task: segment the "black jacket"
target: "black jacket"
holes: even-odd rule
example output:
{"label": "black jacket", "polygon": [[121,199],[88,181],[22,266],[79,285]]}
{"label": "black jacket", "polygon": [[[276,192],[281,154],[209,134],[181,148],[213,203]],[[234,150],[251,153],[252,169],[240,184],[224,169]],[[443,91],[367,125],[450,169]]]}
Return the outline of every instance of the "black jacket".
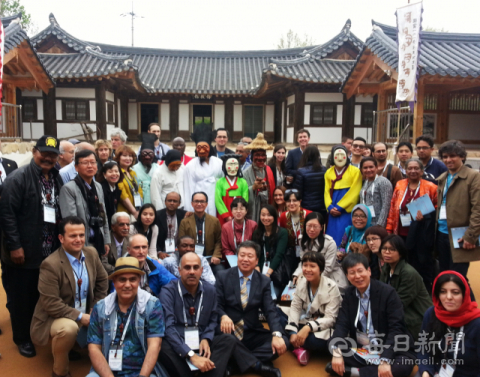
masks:
{"label": "black jacket", "polygon": [[[0,201],[0,222],[4,237],[5,244],[2,250],[2,262],[12,265],[9,252],[23,247],[25,255],[25,263],[21,266],[22,268],[33,269],[39,268],[44,258],[42,255],[42,229],[44,224],[41,191],[39,180],[41,169],[32,159],[29,165],[25,165],[14,171],[4,183],[4,187]],[[51,171],[59,189],[64,185],[58,171],[53,167]],[[57,246],[54,239],[54,245],[51,250],[56,250]]]}
{"label": "black jacket", "polygon": [[103,189],[105,205],[110,230],[111,228],[111,219],[113,215],[117,212],[117,207],[120,202],[121,191],[118,187],[118,183],[115,185],[116,187],[114,191],[111,191],[109,183],[105,179],[101,184]]}
{"label": "black jacket", "polygon": [[[253,272],[247,307],[244,310],[241,303],[240,288],[240,280],[238,267],[234,267],[217,273],[216,280],[218,315],[220,319],[225,314],[235,323],[243,319],[248,329],[260,332],[270,332],[279,331],[284,333],[271,294],[271,286],[269,278],[255,270]],[[265,329],[259,319],[259,308],[261,308],[263,313],[267,319],[269,330]]]}
{"label": "black jacket", "polygon": [[[163,209],[156,212],[156,223],[158,227],[157,247],[157,251],[165,252],[165,242],[168,236],[167,215],[166,208]],[[176,209],[177,227],[177,238],[178,236],[178,231],[180,227],[180,223],[184,218],[186,213],[187,212],[181,209]]]}
{"label": "black jacket", "polygon": [[[402,303],[394,288],[379,281],[371,279],[370,284],[370,301],[372,316],[372,322],[374,329],[378,334],[382,334],[383,345],[389,345],[390,347],[384,349],[381,355],[382,358],[393,359],[395,355],[402,355],[412,358],[416,358],[413,351],[414,341],[412,337],[408,332],[404,320],[404,312]],[[356,295],[356,287],[350,285],[346,290],[345,294],[337,319],[332,339],[340,339],[337,341],[333,341],[330,345],[338,345],[343,342],[343,338],[348,337],[355,341],[356,339],[356,333],[355,320],[357,315],[359,304],[359,300]],[[408,337],[410,346],[408,351],[394,351],[395,337],[398,335],[402,336],[403,346],[406,342],[404,336]]]}
{"label": "black jacket", "polygon": [[297,170],[297,173],[293,187],[301,193],[302,197],[302,208],[321,213],[326,220],[326,211],[324,199],[325,195],[325,181],[324,177],[326,169],[323,165],[320,171],[313,171],[311,164],[310,166],[304,167]]}
{"label": "black jacket", "polygon": [[[232,150],[226,147],[225,150],[225,154],[235,154],[235,151]],[[211,148],[213,148],[214,156],[217,157],[218,157],[217,154],[217,150],[215,145],[214,147]]]}
{"label": "black jacket", "polygon": [[295,180],[296,179],[297,169],[303,154],[300,147],[297,147],[297,148],[290,150],[288,153],[286,161],[286,167],[287,175],[289,176],[293,176]]}

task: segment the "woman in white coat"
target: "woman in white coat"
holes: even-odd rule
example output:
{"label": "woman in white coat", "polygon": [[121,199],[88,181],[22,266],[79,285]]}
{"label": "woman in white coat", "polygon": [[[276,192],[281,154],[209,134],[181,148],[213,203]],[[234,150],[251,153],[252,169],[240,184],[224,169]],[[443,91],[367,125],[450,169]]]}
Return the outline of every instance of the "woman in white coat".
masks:
{"label": "woman in white coat", "polygon": [[151,201],[157,211],[165,208],[165,199],[167,194],[171,192],[176,192],[182,196],[184,191],[183,181],[184,175],[184,166],[181,161],[181,155],[179,151],[172,149],[167,152],[161,159],[165,161],[154,173],[150,186],[150,191]]}

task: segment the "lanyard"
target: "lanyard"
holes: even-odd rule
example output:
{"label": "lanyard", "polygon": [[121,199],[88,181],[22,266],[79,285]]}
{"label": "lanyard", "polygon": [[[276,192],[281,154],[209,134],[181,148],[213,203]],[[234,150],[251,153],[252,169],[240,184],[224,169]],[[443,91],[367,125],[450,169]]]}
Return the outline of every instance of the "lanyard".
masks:
{"label": "lanyard", "polygon": [[82,276],[83,278],[83,274],[85,263],[86,262],[82,261],[81,265],[81,269],[80,278],[77,274],[75,270],[72,265],[72,270],[73,270],[78,288],[78,293],[80,306],[81,308],[81,288],[83,281]]}
{"label": "lanyard", "polygon": [[433,157],[432,156],[428,164],[424,167],[424,171],[426,171],[426,169],[427,169],[432,165],[433,161]]}
{"label": "lanyard", "polygon": [[43,184],[41,183],[40,182],[41,186],[42,202],[43,205],[49,204],[54,205],[55,203],[55,183],[54,178],[52,178],[53,180],[52,190],[50,200],[47,200],[47,196],[45,188]]}
{"label": "lanyard", "polygon": [[[366,318],[366,332],[367,336],[369,335],[370,327],[369,328],[370,324],[371,308],[370,301],[369,299],[368,305],[368,309],[366,313],[365,314],[365,309],[364,311],[364,315]],[[355,327],[357,327],[358,322],[360,314],[360,310],[365,308],[363,308],[363,305],[361,304],[361,300],[359,297],[359,304],[357,314],[355,321]]]}
{"label": "lanyard", "polygon": [[[182,305],[184,317],[185,327],[188,328],[187,315],[186,317],[185,305],[182,293],[180,286],[180,281],[176,281],[178,282],[178,288],[179,294],[182,300]],[[199,320],[201,311],[202,310],[203,296],[203,289],[201,293],[201,294],[195,322],[195,327],[198,327]],[[200,286],[201,284],[203,288],[203,283],[199,280]],[[195,303],[195,299],[194,297],[194,301]]]}
{"label": "lanyard", "polygon": [[[372,199],[374,199],[374,197],[375,183],[378,177],[378,175],[376,175],[374,180],[372,184],[371,183],[371,189]],[[366,181],[365,184],[366,186],[364,191],[363,189],[364,203],[366,203],[366,197],[368,189],[370,186],[367,186],[368,181]]]}
{"label": "lanyard", "polygon": [[268,259],[269,253],[266,252],[266,248],[265,233],[263,236],[263,242],[264,258],[264,263],[267,263],[268,261]]}
{"label": "lanyard", "polygon": [[387,162],[383,169],[381,174],[379,174],[383,176],[384,173],[387,168],[390,164],[388,163]]}
{"label": "lanyard", "polygon": [[[204,237],[205,231],[205,224],[206,218],[204,218],[202,226],[202,230],[198,230],[197,228],[197,242],[203,245],[204,245],[204,243],[205,235]],[[201,237],[201,242],[198,242],[198,238]]]}
{"label": "lanyard", "polygon": [[[463,333],[464,327],[462,325],[459,331],[456,335],[456,340],[452,340],[452,344],[454,344],[454,349],[453,347],[454,355],[454,362],[456,361],[458,353],[459,345],[462,340],[462,339],[464,336],[464,331]],[[445,359],[447,358],[446,353],[447,355],[448,344],[446,340],[444,357]]]}
{"label": "lanyard", "polygon": [[308,305],[306,313],[308,315],[309,313],[314,300],[319,290],[319,287],[317,287],[317,291],[316,291],[314,296],[309,283],[309,290],[308,290],[310,302]]}
{"label": "lanyard", "polygon": [[127,175],[127,174],[124,175],[131,192],[133,193],[131,194],[136,194],[138,191],[138,185],[136,182],[135,176],[134,178],[132,174],[132,178],[134,179],[130,180]]}
{"label": "lanyard", "polygon": [[[118,350],[118,346],[122,347],[125,338],[132,314],[135,309],[135,306],[133,306],[130,312],[129,316],[125,325],[122,331],[122,333],[119,344],[117,347],[117,351]],[[118,314],[116,314],[115,317],[114,325],[112,331],[115,331],[114,333],[112,332],[112,344],[113,346],[114,342],[116,336],[117,330],[117,326]]]}
{"label": "lanyard", "polygon": [[448,185],[448,177],[450,174],[447,175],[447,177],[444,188],[443,194],[442,203],[446,203],[446,199],[447,193],[449,189],[449,188],[453,182],[454,179],[457,173],[455,173],[452,177],[451,182],[450,180],[450,185]]}
{"label": "lanyard", "polygon": [[[407,194],[408,189],[409,191],[408,185],[407,183],[407,187],[401,201],[400,200],[399,209],[401,209],[402,204],[404,201]],[[415,192],[413,196],[412,200],[415,198],[420,188],[420,186],[421,182],[419,180],[419,183]]]}
{"label": "lanyard", "polygon": [[167,214],[167,220],[168,234],[168,238],[170,238],[171,239],[176,237],[177,230],[177,226],[176,215],[170,220],[170,218]]}
{"label": "lanyard", "polygon": [[[235,233],[234,224],[234,220],[232,220],[232,224],[233,236],[234,240],[235,250],[237,249],[237,245]],[[241,242],[245,241],[244,240],[245,228],[246,220],[244,220],[243,224],[243,228]]]}
{"label": "lanyard", "polygon": [[[290,217],[292,222],[292,227],[295,235],[296,241],[296,245],[300,244],[299,243],[299,240],[297,230],[291,214],[290,213]],[[299,218],[299,227],[298,232],[301,232],[301,224],[300,226],[301,220],[301,213],[300,211]]]}

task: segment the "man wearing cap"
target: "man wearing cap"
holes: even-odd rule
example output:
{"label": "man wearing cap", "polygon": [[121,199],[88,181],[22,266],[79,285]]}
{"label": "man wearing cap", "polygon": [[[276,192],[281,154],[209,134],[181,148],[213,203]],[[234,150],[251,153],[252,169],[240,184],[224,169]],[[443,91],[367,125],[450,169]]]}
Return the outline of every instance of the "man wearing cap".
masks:
{"label": "man wearing cap", "polygon": [[108,253],[110,249],[110,235],[106,212],[103,189],[100,183],[94,181],[94,177],[97,172],[97,166],[95,154],[92,150],[83,150],[75,154],[75,167],[78,173],[74,179],[63,186],[60,193],[60,202],[61,212],[63,216],[78,216],[83,219],[86,224],[86,245],[95,247],[100,256]]}
{"label": "man wearing cap", "polygon": [[151,188],[150,192],[151,202],[157,210],[161,210],[166,207],[165,198],[168,193],[173,192],[183,195],[184,189],[184,170],[185,168],[181,161],[181,154],[176,150],[170,150],[161,158],[165,163],[158,167],[152,177],[150,188]]}
{"label": "man wearing cap", "polygon": [[85,332],[90,320],[90,314],[96,302],[106,297],[108,286],[107,274],[102,265],[95,249],[85,246],[85,225],[82,219],[75,216],[63,218],[59,225],[59,239],[62,246],[43,261],[40,267],[40,275],[38,287],[40,298],[36,306],[30,330],[33,342],[40,346],[45,346],[52,338],[52,351],[54,360],[52,377],[69,376],[69,356],[75,355],[78,359],[80,355],[72,351],[81,326]]}
{"label": "man wearing cap", "polygon": [[[67,165],[60,169],[60,175],[62,179],[64,184],[68,183],[72,180],[77,176],[78,172],[76,169],[75,161],[74,157],[73,160]],[[93,146],[87,142],[79,142],[75,147],[75,154],[78,153],[83,150],[90,150],[94,152],[95,152],[95,150],[94,146]]]}
{"label": "man wearing cap", "polygon": [[3,231],[5,241],[2,250],[3,281],[7,283],[4,287],[9,298],[8,307],[11,318],[14,341],[17,345],[21,354],[26,357],[33,357],[36,353],[30,337],[30,326],[35,307],[39,297],[38,288],[38,281],[40,265],[44,259],[57,249],[59,244],[57,224],[61,217],[59,205],[59,192],[63,184],[58,171],[54,168],[59,152],[59,141],[55,137],[44,135],[37,142],[33,150],[33,157],[30,163],[15,170],[3,184],[3,190],[0,202],[0,224]]}
{"label": "man wearing cap", "polygon": [[273,194],[276,185],[272,169],[266,164],[267,156],[266,151],[274,148],[266,142],[262,133],[258,133],[256,138],[248,145],[243,149],[251,151],[252,165],[243,172],[243,176],[247,182],[249,189],[249,212],[251,219],[258,223],[260,220],[260,209],[266,204],[273,204]]}
{"label": "man wearing cap", "polygon": [[151,203],[151,184],[152,178],[159,167],[157,163],[154,163],[156,159],[154,148],[154,144],[158,137],[153,133],[144,133],[138,136],[142,142],[138,163],[133,166],[133,169],[137,176],[137,182],[141,185],[143,192],[143,200],[144,204]]}
{"label": "man wearing cap", "polygon": [[215,193],[216,181],[224,176],[222,168],[222,162],[219,158],[215,157],[215,152],[211,146],[212,136],[211,126],[203,124],[195,127],[194,131],[191,135],[192,140],[196,141],[196,150],[198,157],[194,158],[185,168],[184,175],[184,195],[182,195],[185,199],[185,210],[193,213],[194,209],[189,200],[195,192],[204,191],[211,199],[207,206],[206,211],[210,216],[216,216]]}
{"label": "man wearing cap", "polygon": [[162,306],[157,298],[146,291],[139,288],[141,277],[146,273],[140,269],[138,259],[131,257],[122,257],[117,260],[114,271],[109,277],[113,282],[115,291],[96,304],[91,315],[87,339],[90,359],[93,367],[87,377],[94,377],[118,375],[125,377],[152,377],[168,377],[167,373],[157,361],[165,331],[165,324]]}

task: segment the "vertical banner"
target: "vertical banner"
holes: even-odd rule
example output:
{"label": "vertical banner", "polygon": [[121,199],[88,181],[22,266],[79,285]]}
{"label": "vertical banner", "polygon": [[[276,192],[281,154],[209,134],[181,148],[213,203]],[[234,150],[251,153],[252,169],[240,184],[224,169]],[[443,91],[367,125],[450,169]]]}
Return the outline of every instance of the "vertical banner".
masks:
{"label": "vertical banner", "polygon": [[397,9],[396,13],[397,19],[397,33],[398,55],[398,76],[396,96],[396,101],[397,107],[400,107],[400,103],[404,101],[408,102],[412,111],[416,99],[418,75],[418,68],[420,48],[420,36],[422,16],[423,9],[422,2],[413,4]]}

